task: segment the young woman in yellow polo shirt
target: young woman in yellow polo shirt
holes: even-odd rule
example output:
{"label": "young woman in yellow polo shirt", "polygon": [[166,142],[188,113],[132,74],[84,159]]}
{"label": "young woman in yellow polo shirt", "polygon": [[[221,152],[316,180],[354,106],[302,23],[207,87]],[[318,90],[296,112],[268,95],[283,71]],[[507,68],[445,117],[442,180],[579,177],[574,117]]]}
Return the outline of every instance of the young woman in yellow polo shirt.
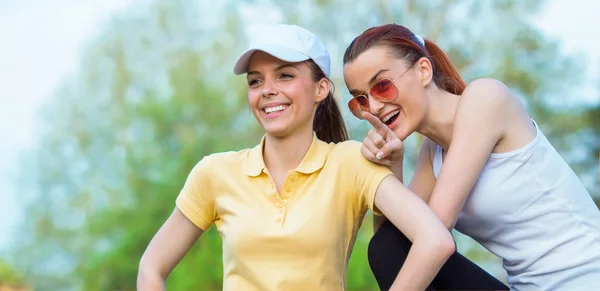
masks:
{"label": "young woman in yellow polo shirt", "polygon": [[177,200],[174,211],[151,241],[140,262],[137,290],[163,290],[167,276],[202,233],[214,223],[222,237],[223,246],[224,290],[301,290],[345,290],[347,265],[358,229],[367,210],[382,213],[414,243],[410,253],[391,290],[424,290],[447,259],[456,250],[449,232],[424,202],[401,184],[387,167],[371,163],[360,154],[361,143],[347,140],[343,119],[330,89],[329,72],[329,54],[321,42],[309,31],[294,25],[276,25],[264,30],[261,35],[253,40],[249,49],[240,56],[234,70],[236,74],[247,74],[249,105],[257,120],[266,131],[261,143],[252,149],[214,154],[205,157],[193,168]]}

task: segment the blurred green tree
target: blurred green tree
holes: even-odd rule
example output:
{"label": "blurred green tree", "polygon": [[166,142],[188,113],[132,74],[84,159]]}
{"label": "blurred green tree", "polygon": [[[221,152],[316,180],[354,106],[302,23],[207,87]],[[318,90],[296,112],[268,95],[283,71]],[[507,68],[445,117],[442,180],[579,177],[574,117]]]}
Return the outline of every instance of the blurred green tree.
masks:
{"label": "blurred green tree", "polygon": [[[578,81],[575,59],[564,55],[557,43],[542,35],[529,21],[545,1],[394,1],[341,0],[273,1],[215,1],[211,2],[154,0],[136,2],[126,11],[115,18],[102,34],[89,44],[78,75],[66,81],[45,108],[38,146],[26,156],[21,184],[27,216],[14,260],[39,290],[134,290],[139,258],[151,238],[173,209],[175,199],[193,165],[207,154],[253,146],[260,140],[261,132],[246,106],[243,78],[233,76],[231,69],[234,60],[246,44],[245,37],[255,23],[278,22],[296,23],[316,32],[331,50],[334,82],[354,138],[361,141],[369,126],[352,118],[345,106],[348,97],[341,78],[341,62],[343,51],[353,38],[370,26],[393,22],[405,25],[424,37],[434,40],[448,52],[467,80],[487,76],[499,78],[520,94],[535,118],[566,157],[576,156],[571,148],[575,143],[587,158],[595,146],[582,143],[581,132],[595,138],[596,158],[600,132],[597,112],[574,106],[564,98]],[[180,263],[168,280],[168,290],[220,290],[222,281],[221,248],[218,233],[212,228]],[[375,290],[376,286],[366,260],[367,245],[372,231],[368,216],[359,234],[349,266],[348,285],[349,290]],[[483,264],[495,258],[464,238],[459,245],[471,257]],[[416,134],[407,141],[408,153],[406,181],[410,179],[419,138]],[[581,174],[593,172],[593,165],[581,162],[590,160],[572,158]]]}
{"label": "blurred green tree", "polygon": [[[224,66],[239,49],[236,39],[243,39],[240,21],[234,15],[221,19],[216,12],[229,10],[231,3],[214,4],[212,11],[200,12],[194,1],[157,1],[150,6],[140,3],[113,21],[108,29],[90,45],[81,65],[81,73],[73,80],[68,80],[46,107],[39,148],[35,150],[25,174],[36,186],[27,189],[32,201],[26,211],[29,215],[25,240],[18,250],[18,259],[41,290],[64,290],[71,285],[86,290],[134,290],[139,258],[153,235],[174,208],[174,200],[191,169],[204,155],[253,145],[261,138],[244,98],[245,84],[231,74],[230,66]],[[205,267],[213,264],[220,266],[220,240],[213,228],[198,242],[169,280],[169,289],[180,290],[201,289],[220,289],[221,271],[219,267]],[[221,27],[218,31],[205,27],[208,22],[211,27]]]}
{"label": "blurred green tree", "polygon": [[3,287],[7,288],[11,287],[14,288],[25,287],[25,281],[22,275],[16,270],[6,262],[0,259],[0,289]]}

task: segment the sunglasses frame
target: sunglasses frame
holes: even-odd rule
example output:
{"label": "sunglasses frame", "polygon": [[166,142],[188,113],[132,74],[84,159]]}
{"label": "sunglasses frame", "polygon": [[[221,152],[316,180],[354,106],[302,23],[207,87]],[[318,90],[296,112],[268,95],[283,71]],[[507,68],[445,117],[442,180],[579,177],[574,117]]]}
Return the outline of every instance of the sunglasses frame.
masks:
{"label": "sunglasses frame", "polygon": [[[368,93],[366,92],[362,94],[353,97],[348,103],[349,109],[354,116],[362,120],[362,111],[369,111],[369,106],[365,108],[356,100],[360,98],[364,98],[368,101],[369,96],[375,100],[384,103],[388,103],[392,102],[396,100],[398,96],[398,88],[395,83],[398,80],[407,72],[414,68],[417,62],[411,66],[394,79],[386,78],[381,78],[370,87]],[[394,86],[396,91],[395,95],[392,99],[388,100],[383,100],[370,93],[373,91],[373,88],[382,81],[390,81],[393,86]],[[355,115],[353,109],[352,111],[353,106],[351,104],[356,101],[356,105],[353,107],[360,106],[360,111]]]}

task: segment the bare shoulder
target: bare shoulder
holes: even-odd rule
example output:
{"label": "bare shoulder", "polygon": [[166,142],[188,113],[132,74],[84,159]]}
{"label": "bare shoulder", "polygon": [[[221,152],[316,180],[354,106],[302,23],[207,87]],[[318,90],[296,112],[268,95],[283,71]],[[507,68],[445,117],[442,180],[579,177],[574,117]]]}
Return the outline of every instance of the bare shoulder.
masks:
{"label": "bare shoulder", "polygon": [[498,80],[491,78],[482,78],[471,81],[468,85],[461,96],[457,111],[457,115],[464,114],[472,115],[477,112],[480,115],[484,115],[490,118],[497,117],[501,118],[514,114],[515,111],[522,111],[523,104],[519,98],[505,84]]}
{"label": "bare shoulder", "polygon": [[481,78],[472,81],[464,90],[461,100],[468,101],[471,103],[491,103],[497,105],[503,104],[506,105],[513,102],[521,102],[518,98],[505,84],[498,80],[490,78]]}
{"label": "bare shoulder", "polygon": [[472,81],[465,89],[460,99],[455,117],[455,132],[459,131],[465,133],[486,132],[480,135],[488,136],[490,139],[497,139],[493,152],[496,153],[505,152],[519,148],[528,143],[535,135],[535,129],[531,122],[531,118],[519,97],[515,94],[504,84],[497,80],[489,78],[483,78]]}

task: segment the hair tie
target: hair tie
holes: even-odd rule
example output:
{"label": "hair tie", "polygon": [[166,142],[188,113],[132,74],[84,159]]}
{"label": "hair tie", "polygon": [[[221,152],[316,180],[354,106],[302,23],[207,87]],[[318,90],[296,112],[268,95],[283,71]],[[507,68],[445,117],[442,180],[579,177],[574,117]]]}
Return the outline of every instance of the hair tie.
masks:
{"label": "hair tie", "polygon": [[423,38],[419,35],[418,34],[414,34],[417,39],[422,46],[425,47],[425,43]]}

